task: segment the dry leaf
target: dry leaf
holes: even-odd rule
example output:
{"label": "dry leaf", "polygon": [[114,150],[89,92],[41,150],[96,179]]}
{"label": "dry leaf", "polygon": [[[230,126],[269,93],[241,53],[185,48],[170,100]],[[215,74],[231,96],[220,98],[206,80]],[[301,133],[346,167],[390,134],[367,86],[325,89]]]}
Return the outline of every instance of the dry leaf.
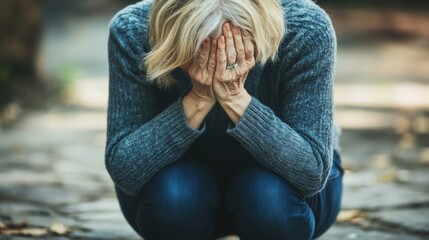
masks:
{"label": "dry leaf", "polygon": [[392,167],[382,172],[381,174],[377,176],[377,180],[378,182],[387,183],[392,182],[396,180],[397,174],[396,169]]}
{"label": "dry leaf", "polygon": [[397,145],[400,149],[404,149],[406,150],[410,149],[414,149],[416,145],[416,139],[415,135],[410,132],[408,132],[403,134]]}
{"label": "dry leaf", "polygon": [[364,213],[358,210],[341,210],[337,217],[336,221],[339,222],[357,222],[363,219],[364,217]]}
{"label": "dry leaf", "polygon": [[425,134],[425,133],[429,133],[429,118],[428,118],[424,116],[420,115],[415,118],[413,122],[413,130],[418,133]]}
{"label": "dry leaf", "polygon": [[392,161],[389,155],[387,154],[377,154],[373,156],[370,161],[370,166],[373,168],[377,168],[379,169],[389,167],[391,164],[392,166]]}
{"label": "dry leaf", "polygon": [[35,236],[42,236],[48,233],[47,229],[45,228],[26,228],[27,224],[26,220],[18,223],[8,222],[10,223],[4,223],[0,222],[0,234],[9,235],[16,235]]}
{"label": "dry leaf", "polygon": [[0,231],[2,234],[9,235],[16,235],[35,236],[42,236],[48,233],[48,231],[44,228],[25,228],[21,229],[8,229],[2,230]]}
{"label": "dry leaf", "polygon": [[397,133],[402,133],[406,132],[411,128],[411,124],[410,120],[407,116],[401,115],[394,119],[394,131]]}
{"label": "dry leaf", "polygon": [[58,235],[64,235],[72,231],[71,230],[69,227],[67,227],[59,222],[54,222],[50,227],[50,231]]}
{"label": "dry leaf", "polygon": [[424,148],[420,153],[419,160],[420,164],[425,165],[429,165],[429,148]]}

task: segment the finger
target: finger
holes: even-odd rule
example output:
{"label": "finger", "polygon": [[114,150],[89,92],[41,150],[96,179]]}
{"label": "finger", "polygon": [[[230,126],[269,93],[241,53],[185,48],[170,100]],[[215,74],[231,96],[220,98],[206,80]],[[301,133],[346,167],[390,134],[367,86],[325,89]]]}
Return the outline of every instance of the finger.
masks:
{"label": "finger", "polygon": [[250,34],[245,30],[241,30],[242,34],[244,46],[245,58],[246,62],[254,63],[254,48],[253,43],[252,43]]}
{"label": "finger", "polygon": [[229,23],[225,23],[223,27],[223,34],[226,38],[225,37],[226,48],[226,52],[227,64],[232,64],[236,62],[236,51],[234,45],[234,41],[232,32]]}
{"label": "finger", "polygon": [[233,33],[235,49],[237,53],[237,62],[240,66],[244,63],[245,59],[244,45],[240,28],[234,24],[231,24],[231,28]]}
{"label": "finger", "polygon": [[206,66],[209,55],[210,49],[210,40],[209,38],[205,38],[202,45],[198,51],[196,58],[196,62],[200,67],[204,67]]}
{"label": "finger", "polygon": [[226,62],[225,43],[225,37],[222,35],[221,35],[218,40],[217,50],[216,61],[215,79],[221,79],[226,69]]}
{"label": "finger", "polygon": [[216,64],[216,59],[217,41],[219,39],[215,38],[211,40],[211,44],[209,58],[207,66],[209,76],[213,76],[214,72],[215,72]]}

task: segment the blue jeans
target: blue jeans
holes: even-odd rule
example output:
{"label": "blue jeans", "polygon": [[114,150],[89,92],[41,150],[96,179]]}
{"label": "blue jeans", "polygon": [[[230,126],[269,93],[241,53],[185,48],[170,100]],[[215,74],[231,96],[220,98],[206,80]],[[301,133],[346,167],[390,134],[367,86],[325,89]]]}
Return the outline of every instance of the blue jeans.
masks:
{"label": "blue jeans", "polygon": [[200,153],[189,151],[175,162],[164,167],[149,181],[145,184],[138,196],[129,196],[116,187],[116,192],[124,217],[136,232],[146,240],[177,239],[196,240],[212,239],[234,234],[239,236],[241,240],[264,239],[292,239],[296,240],[316,238],[325,232],[334,222],[341,207],[343,170],[339,153],[333,150],[334,163],[325,188],[319,193],[308,198],[304,198],[286,181],[280,176],[258,164],[255,159],[248,155],[234,154],[234,151],[223,155]]}

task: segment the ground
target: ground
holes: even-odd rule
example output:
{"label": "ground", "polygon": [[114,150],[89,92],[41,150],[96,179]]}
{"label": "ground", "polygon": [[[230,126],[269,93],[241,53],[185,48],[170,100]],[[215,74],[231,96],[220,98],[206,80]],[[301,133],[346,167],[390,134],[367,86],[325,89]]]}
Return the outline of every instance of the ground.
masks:
{"label": "ground", "polygon": [[[325,240],[348,239],[429,239],[429,233],[429,99],[429,71],[424,63],[429,63],[429,46],[424,42],[407,40],[372,43],[341,45],[338,50],[338,63],[335,84],[335,119],[343,129],[341,140],[343,165],[346,170],[344,181],[344,194],[342,210],[336,224],[321,239]],[[104,157],[106,118],[107,82],[105,65],[92,65],[91,58],[95,62],[104,62],[105,53],[98,54],[96,58],[89,56],[90,49],[78,49],[82,55],[88,54],[85,64],[92,67],[91,78],[79,77],[73,83],[66,105],[56,105],[48,111],[40,110],[25,111],[19,121],[0,132],[0,232],[0,239],[53,239],[57,240],[80,239],[140,239],[125,220],[116,201],[112,182],[104,166]],[[106,36],[101,28],[102,34],[83,34],[79,40],[97,42],[92,36]],[[49,56],[55,54],[55,42],[51,41],[51,49],[44,52]],[[72,59],[77,54],[75,49],[65,50]],[[95,20],[82,28],[101,24]],[[239,239],[232,235],[224,240]],[[19,111],[18,107],[11,107],[12,111]],[[103,45],[98,50],[105,50]]]}

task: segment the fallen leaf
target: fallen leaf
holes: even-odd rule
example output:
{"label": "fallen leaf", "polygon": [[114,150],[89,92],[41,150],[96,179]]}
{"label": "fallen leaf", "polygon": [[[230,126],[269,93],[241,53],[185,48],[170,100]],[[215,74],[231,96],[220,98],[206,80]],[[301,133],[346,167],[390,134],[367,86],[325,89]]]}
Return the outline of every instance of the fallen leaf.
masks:
{"label": "fallen leaf", "polygon": [[394,131],[397,133],[403,133],[409,130],[411,126],[411,122],[409,118],[407,116],[401,115],[394,119]]}
{"label": "fallen leaf", "polygon": [[420,164],[425,165],[429,165],[429,148],[424,148],[420,153],[419,160]]}
{"label": "fallen leaf", "polygon": [[336,221],[339,222],[358,222],[364,218],[364,213],[358,210],[341,210],[337,217]]}
{"label": "fallen leaf", "polygon": [[377,176],[377,180],[378,182],[387,183],[392,182],[396,180],[397,174],[396,169],[392,167],[392,168],[387,169],[381,173],[381,174]]}
{"label": "fallen leaf", "polygon": [[377,168],[379,169],[389,167],[391,164],[392,166],[392,160],[388,154],[376,154],[371,158],[370,163],[371,168]]}
{"label": "fallen leaf", "polygon": [[397,145],[400,149],[414,149],[416,145],[416,139],[415,135],[410,132],[405,132],[407,133],[402,134],[402,136]]}
{"label": "fallen leaf", "polygon": [[1,230],[0,233],[7,235],[17,235],[34,236],[42,236],[48,233],[47,229],[43,228],[24,228],[22,229],[9,229]]}
{"label": "fallen leaf", "polygon": [[429,118],[428,118],[424,116],[420,115],[415,118],[413,122],[413,130],[418,133],[425,134],[425,133],[429,133]]}
{"label": "fallen leaf", "polygon": [[59,222],[54,222],[50,227],[50,231],[58,235],[64,235],[72,231],[71,230],[69,227],[67,227]]}

